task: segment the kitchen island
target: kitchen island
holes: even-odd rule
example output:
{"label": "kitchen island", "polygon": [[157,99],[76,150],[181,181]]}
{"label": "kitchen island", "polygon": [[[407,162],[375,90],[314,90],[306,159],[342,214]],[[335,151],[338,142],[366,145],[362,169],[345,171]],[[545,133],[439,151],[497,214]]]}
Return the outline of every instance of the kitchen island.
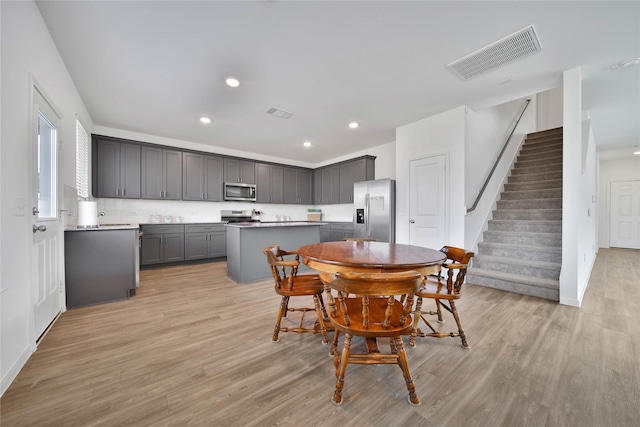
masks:
{"label": "kitchen island", "polygon": [[[227,262],[228,276],[237,283],[247,283],[272,277],[266,258],[262,251],[265,247],[276,244],[285,250],[296,250],[300,247],[309,244],[320,242],[320,226],[326,224],[321,222],[300,222],[281,222],[265,223],[259,222],[233,223],[227,224]],[[301,263],[300,271],[312,271]]]}

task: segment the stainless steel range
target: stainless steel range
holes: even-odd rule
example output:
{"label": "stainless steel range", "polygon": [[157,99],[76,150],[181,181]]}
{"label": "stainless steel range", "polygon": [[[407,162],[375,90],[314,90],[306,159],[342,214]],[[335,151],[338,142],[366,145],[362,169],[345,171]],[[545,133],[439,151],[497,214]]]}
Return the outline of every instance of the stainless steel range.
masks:
{"label": "stainless steel range", "polygon": [[261,222],[257,217],[258,216],[254,210],[221,210],[221,221],[225,221],[229,223],[252,222]]}

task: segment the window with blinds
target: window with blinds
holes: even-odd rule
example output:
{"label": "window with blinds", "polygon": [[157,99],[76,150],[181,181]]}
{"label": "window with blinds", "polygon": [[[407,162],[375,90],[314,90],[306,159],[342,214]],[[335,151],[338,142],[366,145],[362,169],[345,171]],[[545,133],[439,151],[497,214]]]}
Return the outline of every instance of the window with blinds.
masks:
{"label": "window with blinds", "polygon": [[78,197],[87,198],[89,197],[89,138],[86,131],[78,119],[76,119],[76,184]]}

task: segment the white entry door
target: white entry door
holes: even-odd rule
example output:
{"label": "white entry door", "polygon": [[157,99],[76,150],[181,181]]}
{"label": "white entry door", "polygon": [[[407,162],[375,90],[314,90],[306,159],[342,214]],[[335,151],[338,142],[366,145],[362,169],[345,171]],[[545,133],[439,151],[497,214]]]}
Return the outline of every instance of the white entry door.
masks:
{"label": "white entry door", "polygon": [[445,155],[438,155],[410,161],[410,201],[409,211],[410,215],[409,234],[409,243],[413,245],[438,249],[445,245],[447,237],[446,210],[446,191],[445,170],[446,160]]}
{"label": "white entry door", "polygon": [[640,249],[640,181],[628,181],[624,182],[612,182],[610,190],[610,247],[624,248]]}
{"label": "white entry door", "polygon": [[34,86],[33,112],[32,187],[32,207],[31,212],[33,220],[31,224],[32,246],[31,266],[32,270],[32,298],[34,309],[34,330],[36,339],[41,335],[60,312],[62,308],[61,277],[61,262],[62,238],[59,218],[58,175],[58,153],[60,117],[38,89]]}

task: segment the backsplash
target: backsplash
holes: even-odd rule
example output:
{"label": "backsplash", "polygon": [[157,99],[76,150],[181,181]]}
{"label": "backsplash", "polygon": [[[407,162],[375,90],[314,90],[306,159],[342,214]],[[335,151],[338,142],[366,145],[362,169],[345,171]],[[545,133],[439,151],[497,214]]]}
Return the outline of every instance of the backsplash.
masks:
{"label": "backsplash", "polygon": [[313,207],[322,209],[322,221],[351,222],[353,219],[353,204],[325,205],[318,206],[310,205],[289,205],[236,202],[205,202],[128,199],[114,199],[102,198],[97,200],[98,212],[105,212],[104,216],[100,217],[100,224],[140,224],[151,223],[151,215],[181,217],[183,223],[209,222],[220,222],[220,210],[254,210],[262,212],[261,221],[277,221],[283,218],[293,221],[307,221],[307,209]]}

